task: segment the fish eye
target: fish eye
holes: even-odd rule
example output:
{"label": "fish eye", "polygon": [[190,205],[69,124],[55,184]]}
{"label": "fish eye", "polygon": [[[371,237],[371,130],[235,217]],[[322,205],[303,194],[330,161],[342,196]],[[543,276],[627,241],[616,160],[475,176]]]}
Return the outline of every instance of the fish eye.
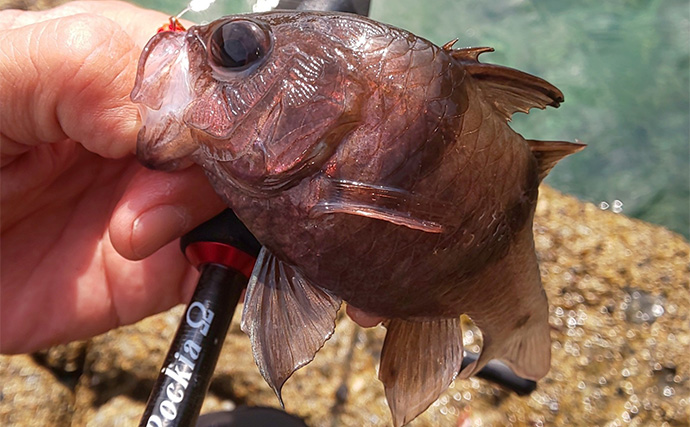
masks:
{"label": "fish eye", "polygon": [[267,54],[271,46],[271,39],[267,31],[256,23],[245,19],[227,21],[212,31],[209,53],[211,64],[216,67],[229,71],[241,71],[249,68],[253,65],[258,64]]}

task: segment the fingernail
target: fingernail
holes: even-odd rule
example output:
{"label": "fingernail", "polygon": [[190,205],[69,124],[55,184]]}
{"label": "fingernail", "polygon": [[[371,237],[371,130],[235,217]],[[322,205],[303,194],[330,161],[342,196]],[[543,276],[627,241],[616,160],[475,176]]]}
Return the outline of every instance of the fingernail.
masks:
{"label": "fingernail", "polygon": [[151,254],[175,238],[179,237],[185,230],[188,222],[188,214],[186,210],[178,206],[168,205],[162,205],[146,211],[137,218],[133,223],[131,242],[133,252],[141,259]]}

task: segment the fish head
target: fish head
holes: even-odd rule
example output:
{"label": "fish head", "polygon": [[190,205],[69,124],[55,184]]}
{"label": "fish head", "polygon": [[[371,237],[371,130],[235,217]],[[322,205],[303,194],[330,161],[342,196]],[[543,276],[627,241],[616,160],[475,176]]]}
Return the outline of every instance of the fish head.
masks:
{"label": "fish head", "polygon": [[381,31],[373,22],[349,15],[341,15],[329,20],[328,15],[283,12],[225,17],[206,25],[192,27],[186,32],[163,32],[153,37],[142,53],[131,99],[139,105],[143,122],[138,138],[137,155],[142,163],[154,169],[171,170],[186,166],[192,161],[204,167],[216,183],[229,184],[252,193],[272,193],[291,186],[323,166],[342,140],[360,121],[362,106],[366,99],[367,85],[358,71],[362,58],[356,48],[374,32]]}

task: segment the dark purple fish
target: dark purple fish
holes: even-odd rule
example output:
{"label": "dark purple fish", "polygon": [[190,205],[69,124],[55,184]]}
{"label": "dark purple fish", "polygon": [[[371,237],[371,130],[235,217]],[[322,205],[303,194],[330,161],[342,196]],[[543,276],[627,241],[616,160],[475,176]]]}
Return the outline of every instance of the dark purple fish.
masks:
{"label": "dark purple fish", "polygon": [[[186,33],[161,32],[149,42],[142,55],[132,99],[140,105],[144,124],[138,139],[138,159],[151,168],[173,170],[195,162],[203,167],[216,190],[264,246],[250,280],[241,327],[249,334],[257,366],[276,394],[293,371],[310,362],[332,333],[341,300],[367,313],[386,318],[387,331],[379,371],[396,427],[410,421],[429,406],[458,374],[463,379],[474,374],[493,358],[503,359],[520,376],[538,381],[549,371],[550,347],[547,301],[542,287],[533,243],[532,222],[540,182],[559,159],[584,147],[566,142],[525,140],[506,124],[514,112],[560,105],[562,92],[544,80],[516,70],[477,61],[486,48],[452,49],[452,42],[440,47],[405,31],[354,15],[313,13],[276,12],[222,18],[208,25],[191,27]],[[461,370],[463,347],[460,314],[468,314],[484,334],[480,359]]]}

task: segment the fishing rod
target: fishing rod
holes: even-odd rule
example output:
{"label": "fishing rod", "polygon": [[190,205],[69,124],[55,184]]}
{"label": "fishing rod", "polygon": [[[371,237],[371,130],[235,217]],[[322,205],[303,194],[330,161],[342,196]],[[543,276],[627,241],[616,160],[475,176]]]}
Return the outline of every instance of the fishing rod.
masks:
{"label": "fishing rod", "polygon": [[[195,425],[232,318],[262,246],[229,208],[181,238],[181,248],[187,259],[201,274],[191,300],[186,309],[153,388],[139,427],[187,426]],[[205,415],[198,425],[217,426],[279,425],[289,427],[305,427],[303,420],[272,408],[239,408],[233,411]],[[284,9],[338,11],[368,15],[370,0],[281,0],[276,7]],[[530,394],[536,387],[536,382],[518,377],[503,363],[493,359],[476,375],[521,395]],[[175,30],[181,15],[188,10],[200,11],[214,0],[193,0],[184,11],[170,19],[170,24],[161,30]],[[477,359],[476,354],[465,352],[462,369]]]}
{"label": "fishing rod", "polygon": [[188,259],[201,273],[193,296],[187,307],[153,388],[139,426],[152,427],[175,426],[187,426],[195,424],[205,396],[233,315],[249,277],[261,245],[234,214],[231,210],[227,210],[188,233],[181,240],[181,249]]}

